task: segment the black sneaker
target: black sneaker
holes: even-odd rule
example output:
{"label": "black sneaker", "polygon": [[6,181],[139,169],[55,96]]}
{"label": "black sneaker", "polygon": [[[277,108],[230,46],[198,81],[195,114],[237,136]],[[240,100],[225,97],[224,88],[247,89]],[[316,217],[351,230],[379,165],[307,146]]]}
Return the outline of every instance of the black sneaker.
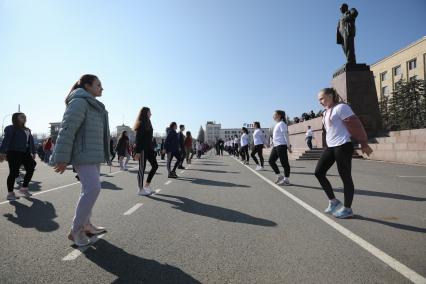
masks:
{"label": "black sneaker", "polygon": [[179,166],[178,169],[187,169],[185,167],[181,166]]}

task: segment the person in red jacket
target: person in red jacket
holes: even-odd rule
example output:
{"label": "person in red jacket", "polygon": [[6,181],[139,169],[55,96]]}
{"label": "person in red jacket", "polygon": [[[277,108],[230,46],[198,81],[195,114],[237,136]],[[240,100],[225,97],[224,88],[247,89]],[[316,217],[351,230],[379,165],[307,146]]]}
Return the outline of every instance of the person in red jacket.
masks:
{"label": "person in red jacket", "polygon": [[[315,171],[315,175],[329,199],[329,206],[325,209],[325,213],[332,214],[337,218],[349,218],[353,216],[353,211],[351,207],[354,195],[354,186],[351,174],[351,165],[354,148],[351,141],[351,137],[361,144],[362,152],[368,155],[372,154],[372,150],[367,143],[367,136],[363,126],[360,120],[354,113],[349,105],[342,102],[335,89],[331,88],[325,88],[319,92],[318,99],[321,105],[325,107],[323,115],[323,123],[326,134],[326,138],[327,146],[324,150],[317,164]],[[326,176],[327,172],[336,161],[338,171],[344,186],[344,205],[335,197],[332,187]]]}

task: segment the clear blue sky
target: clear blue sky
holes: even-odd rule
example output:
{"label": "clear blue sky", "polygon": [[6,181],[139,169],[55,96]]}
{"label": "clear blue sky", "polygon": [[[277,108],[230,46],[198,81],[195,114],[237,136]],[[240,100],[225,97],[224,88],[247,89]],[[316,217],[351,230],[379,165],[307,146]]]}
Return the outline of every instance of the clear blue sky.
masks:
{"label": "clear blue sky", "polygon": [[[345,62],[341,49],[335,42],[336,27],[341,1],[229,0],[188,0],[118,1],[112,0],[92,1],[48,1],[0,0],[0,119],[17,109],[19,103],[28,117],[28,125],[35,132],[47,132],[49,122],[61,120],[64,109],[64,98],[72,85],[84,72],[99,75],[105,89],[102,99],[109,111],[111,128],[123,122],[132,125],[140,106],[150,106],[153,113],[152,121],[157,131],[162,133],[171,120],[185,124],[195,135],[208,119],[221,122],[224,127],[240,127],[243,123],[258,120],[266,127],[272,126],[271,116],[274,109],[284,109],[292,118],[308,110],[320,110],[315,96],[319,89],[329,85],[333,72]],[[358,9],[356,46],[357,62],[371,64],[381,58],[426,35],[426,0],[386,0],[380,1],[358,0],[347,2]]]}

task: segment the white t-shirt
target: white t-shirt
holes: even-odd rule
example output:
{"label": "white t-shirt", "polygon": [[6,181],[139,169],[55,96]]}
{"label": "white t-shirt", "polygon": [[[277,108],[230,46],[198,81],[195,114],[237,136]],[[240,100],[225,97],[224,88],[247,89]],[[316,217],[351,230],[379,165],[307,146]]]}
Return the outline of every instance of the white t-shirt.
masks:
{"label": "white t-shirt", "polygon": [[275,147],[281,145],[289,145],[288,140],[287,142],[288,131],[288,127],[286,123],[282,121],[279,121],[275,126],[273,132],[273,146]]}
{"label": "white t-shirt", "polygon": [[253,134],[254,145],[260,145],[264,144],[264,135],[262,130],[260,129],[256,129]]}
{"label": "white t-shirt", "polygon": [[234,138],[234,142],[233,140],[234,146],[235,144],[238,145],[238,138]]}
{"label": "white t-shirt", "polygon": [[306,133],[306,137],[312,137],[313,136],[313,132],[312,129],[308,129]]}
{"label": "white t-shirt", "polygon": [[349,117],[355,115],[349,105],[342,103],[335,106],[331,110],[326,110],[324,116],[323,121],[326,132],[326,141],[328,147],[334,147],[339,146],[351,141],[351,136],[349,132],[345,126],[343,120]]}
{"label": "white t-shirt", "polygon": [[244,133],[241,137],[241,147],[243,147],[249,144],[249,138],[248,134]]}

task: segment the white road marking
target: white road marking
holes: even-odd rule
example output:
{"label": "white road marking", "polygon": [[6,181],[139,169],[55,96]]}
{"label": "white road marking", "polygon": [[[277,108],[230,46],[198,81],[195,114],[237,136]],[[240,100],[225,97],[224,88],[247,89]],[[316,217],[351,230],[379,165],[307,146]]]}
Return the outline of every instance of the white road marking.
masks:
{"label": "white road marking", "polygon": [[[300,199],[262,175],[257,172],[248,166],[243,165],[251,171],[260,178],[279,191],[288,197],[336,230],[343,235],[357,244],[368,252],[382,261],[389,266],[414,283],[419,284],[426,284],[426,278],[416,272],[392,257],[374,246],[359,236],[344,227]],[[233,157],[234,160],[238,161]]]}
{"label": "white road marking", "polygon": [[[75,249],[70,253],[61,260],[63,261],[70,261],[74,260],[91,247],[89,244],[88,246],[82,247]],[[94,236],[90,238],[91,244],[92,245],[105,236],[105,234],[101,234],[101,235]]]}
{"label": "white road marking", "polygon": [[164,185],[168,185],[172,183],[172,180],[168,180]]}
{"label": "white road marking", "polygon": [[138,203],[132,207],[123,214],[124,215],[126,215],[127,216],[132,214],[133,213],[144,204],[142,203]]}
{"label": "white road marking", "polygon": [[426,178],[426,176],[398,176],[396,177],[403,178]]}
{"label": "white road marking", "polygon": [[[70,184],[69,184],[46,190],[40,191],[42,192],[33,193],[33,196],[35,196],[46,193],[60,189],[61,189],[73,186],[81,183],[79,182],[75,182]],[[107,175],[113,175],[124,171],[118,171],[111,173],[107,173]],[[2,201],[4,202],[0,202],[0,205],[5,204],[10,202],[8,201]]]}
{"label": "white road marking", "polygon": [[155,194],[156,194],[162,191],[162,189],[156,189],[154,190]]}
{"label": "white road marking", "polygon": [[182,174],[186,171],[184,170],[180,171],[180,174]]}

